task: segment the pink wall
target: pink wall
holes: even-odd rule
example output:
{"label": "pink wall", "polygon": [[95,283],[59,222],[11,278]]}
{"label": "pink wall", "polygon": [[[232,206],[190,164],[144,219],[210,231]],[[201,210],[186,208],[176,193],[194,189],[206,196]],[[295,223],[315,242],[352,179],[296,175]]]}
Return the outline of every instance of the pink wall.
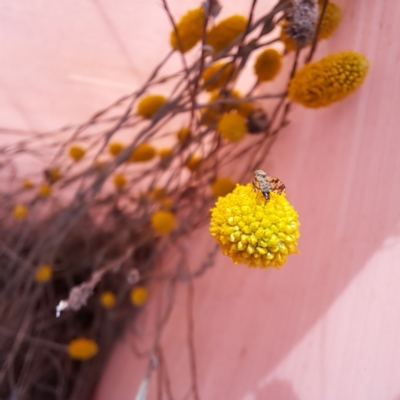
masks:
{"label": "pink wall", "polygon": [[[297,106],[292,116],[292,122],[279,139],[265,168],[285,181],[289,200],[297,207],[301,220],[300,255],[292,256],[282,270],[250,270],[243,266],[233,266],[225,256],[217,257],[217,264],[195,283],[195,334],[200,392],[201,399],[258,400],[398,400],[400,396],[400,207],[400,143],[398,109],[400,98],[398,67],[399,63],[400,7],[393,1],[356,0],[349,2],[339,0],[344,14],[342,25],[334,37],[320,47],[319,56],[339,50],[352,49],[366,54],[372,65],[364,86],[355,94],[341,103],[322,110],[307,110]],[[83,121],[91,113],[135,87],[147,76],[149,64],[154,64],[165,51],[165,42],[170,28],[159,3],[155,1],[100,0],[67,2],[6,0],[0,5],[1,24],[0,109],[0,126],[38,130],[55,128],[66,123]],[[132,400],[144,373],[144,363],[135,358],[127,340],[118,345],[98,389],[97,400]],[[175,399],[182,399],[189,388],[188,355],[184,344],[186,332],[185,291],[177,297],[172,317],[163,339]],[[213,243],[205,229],[192,238],[191,247],[194,261]],[[224,8],[224,15],[234,12],[247,12],[248,0],[240,0]],[[198,2],[173,0],[171,5],[176,16]],[[271,1],[260,1],[260,7],[266,8]],[[144,315],[135,329],[143,328]],[[149,398],[156,398],[152,387]]]}

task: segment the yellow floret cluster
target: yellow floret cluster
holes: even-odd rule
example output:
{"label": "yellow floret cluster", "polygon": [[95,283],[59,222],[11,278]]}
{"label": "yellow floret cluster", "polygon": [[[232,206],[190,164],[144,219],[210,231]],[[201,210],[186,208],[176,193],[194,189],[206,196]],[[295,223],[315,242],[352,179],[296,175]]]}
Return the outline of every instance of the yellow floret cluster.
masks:
{"label": "yellow floret cluster", "polygon": [[217,130],[222,137],[232,142],[237,142],[244,138],[247,132],[246,120],[243,116],[236,112],[232,112],[230,113],[225,113],[221,118],[218,124]]}
{"label": "yellow floret cluster", "polygon": [[69,156],[76,162],[80,161],[85,155],[86,152],[84,148],[78,145],[74,145],[69,148]]}
{"label": "yellow floret cluster", "polygon": [[101,293],[100,298],[100,302],[103,307],[107,309],[108,309],[112,308],[115,304],[116,300],[116,298],[115,294],[111,291],[105,291]]}
{"label": "yellow floret cluster", "polygon": [[44,264],[43,264],[36,270],[35,275],[35,281],[40,283],[44,283],[50,280],[52,276],[53,272],[53,271],[50,265]]}
{"label": "yellow floret cluster", "polygon": [[334,32],[340,23],[342,17],[342,13],[340,7],[334,3],[329,2],[327,6],[323,17],[318,35],[318,39],[326,39],[330,37]]}
{"label": "yellow floret cluster", "polygon": [[217,53],[232,43],[240,34],[244,33],[247,25],[247,20],[245,16],[239,15],[234,15],[221,21],[213,27],[207,32],[206,40],[206,44],[212,46],[216,54]]}
{"label": "yellow floret cluster", "polygon": [[316,62],[308,64],[298,71],[290,83],[288,95],[291,100],[310,108],[317,108],[329,105],[334,102],[339,101],[355,91],[363,82],[368,71],[369,65],[368,60],[362,55],[351,51],[331,54]]}
{"label": "yellow floret cluster", "polygon": [[139,101],[137,107],[137,114],[145,118],[151,119],[157,112],[167,101],[166,97],[162,95],[150,95],[150,94],[142,97]]}
{"label": "yellow floret cluster", "polygon": [[146,288],[142,286],[137,286],[132,289],[130,293],[130,297],[132,304],[139,307],[139,306],[143,306],[147,301],[148,296],[148,292]]}
{"label": "yellow floret cluster", "polygon": [[70,358],[78,360],[86,360],[91,358],[95,356],[98,351],[98,347],[95,341],[86,338],[80,337],[82,338],[77,338],[69,342],[67,351]]}
{"label": "yellow floret cluster", "polygon": [[285,194],[281,195],[271,192],[268,202],[259,192],[255,192],[251,184],[237,185],[233,192],[223,197],[219,197],[215,206],[211,210],[211,222],[210,231],[220,246],[224,254],[228,256],[236,263],[244,263],[251,267],[274,267],[278,268],[286,262],[287,256],[293,253],[297,253],[297,242],[300,235],[298,214],[286,198]]}
{"label": "yellow floret cluster", "polygon": [[155,147],[148,143],[143,143],[139,145],[135,148],[135,149],[130,156],[128,160],[130,162],[144,162],[149,161],[155,157],[157,153]]}
{"label": "yellow floret cluster", "polygon": [[202,76],[204,83],[204,87],[206,91],[210,92],[220,88],[227,84],[230,79],[234,79],[236,75],[233,70],[234,66],[232,63],[222,62],[216,62],[208,67],[204,70]]}
{"label": "yellow floret cluster", "polygon": [[173,49],[181,51],[185,53],[194,47],[202,38],[203,26],[205,15],[203,7],[201,7],[194,9],[190,10],[184,15],[181,18],[176,25],[179,37],[179,42],[175,30],[172,31],[170,35],[170,43]]}
{"label": "yellow floret cluster", "polygon": [[205,125],[212,125],[217,123],[223,113],[227,113],[230,111],[235,110],[239,112],[242,116],[246,117],[250,115],[255,108],[253,104],[249,102],[245,101],[236,101],[242,98],[240,92],[234,89],[232,90],[226,95],[217,91],[212,94],[209,99],[209,103],[212,103],[216,101],[224,101],[223,103],[214,105],[209,107],[202,110],[202,118],[201,123]]}
{"label": "yellow floret cluster", "polygon": [[176,223],[174,214],[168,211],[164,211],[162,210],[163,211],[158,211],[154,213],[151,217],[151,224],[153,228],[159,235],[164,236],[169,234],[174,228]]}
{"label": "yellow floret cluster", "polygon": [[257,57],[254,66],[254,71],[256,75],[260,81],[266,81],[273,80],[277,76],[280,71],[282,67],[282,61],[280,53],[274,49],[271,48],[263,50]]}

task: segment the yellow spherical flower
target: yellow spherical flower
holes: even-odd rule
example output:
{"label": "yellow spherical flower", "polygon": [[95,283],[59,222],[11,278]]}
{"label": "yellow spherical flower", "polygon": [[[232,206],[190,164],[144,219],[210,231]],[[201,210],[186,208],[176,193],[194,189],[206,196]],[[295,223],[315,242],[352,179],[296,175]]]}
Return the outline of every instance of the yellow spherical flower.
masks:
{"label": "yellow spherical flower", "polygon": [[101,293],[100,298],[100,302],[103,307],[107,309],[108,309],[112,308],[115,304],[116,300],[116,297],[114,293],[110,291],[105,291]]}
{"label": "yellow spherical flower", "polygon": [[46,176],[50,182],[54,183],[61,179],[62,177],[62,175],[60,169],[56,168],[54,168],[45,171]]}
{"label": "yellow spherical flower", "polygon": [[137,107],[137,114],[145,118],[151,119],[157,112],[167,101],[166,97],[162,95],[150,95],[150,94],[142,97],[139,101]]}
{"label": "yellow spherical flower", "polygon": [[98,346],[95,341],[82,337],[70,341],[68,345],[68,354],[72,359],[81,360],[85,360],[89,359],[93,357],[97,354],[98,350]]}
{"label": "yellow spherical flower", "polygon": [[174,228],[176,223],[174,214],[168,211],[156,211],[151,217],[151,224],[154,230],[160,235],[165,236],[163,235],[168,235]]}
{"label": "yellow spherical flower", "polygon": [[38,194],[41,197],[49,197],[51,195],[52,191],[52,189],[50,185],[46,183],[47,184],[44,184],[39,187]]}
{"label": "yellow spherical flower", "polygon": [[23,180],[22,184],[22,188],[27,189],[29,189],[33,187],[33,185],[32,181],[28,178],[27,178]]}
{"label": "yellow spherical flower", "polygon": [[22,220],[26,218],[28,214],[28,208],[23,204],[16,204],[14,207],[12,212],[15,219],[20,220]]}
{"label": "yellow spherical flower", "polygon": [[219,177],[212,183],[211,187],[213,196],[216,197],[224,196],[233,191],[236,185],[236,184],[231,178],[227,177]]}
{"label": "yellow spherical flower", "polygon": [[212,46],[214,49],[215,53],[217,53],[229,45],[241,34],[245,31],[247,25],[247,21],[246,17],[239,15],[234,15],[221,21],[213,27],[207,32],[206,39],[206,44]]}
{"label": "yellow spherical flower", "polygon": [[113,180],[114,184],[117,189],[122,189],[126,186],[127,182],[126,176],[122,174],[118,174],[114,176]]}
{"label": "yellow spherical flower", "polygon": [[363,82],[368,71],[369,65],[368,60],[362,55],[356,52],[348,51],[329,55],[317,62],[309,63],[297,72],[289,85],[288,95],[291,100],[301,104],[306,107],[317,108],[329,105],[334,102],[339,101],[356,90]]}
{"label": "yellow spherical flower", "polygon": [[144,305],[147,301],[148,296],[148,292],[146,288],[142,286],[136,286],[131,290],[130,295],[131,302],[136,306],[140,306]]}
{"label": "yellow spherical flower", "polygon": [[212,103],[216,101],[224,100],[223,104],[217,104],[214,106],[210,106],[202,110],[202,116],[201,123],[208,126],[216,124],[222,115],[222,114],[227,113],[233,110],[238,111],[242,116],[247,117],[255,108],[253,104],[249,102],[245,101],[236,101],[242,98],[240,92],[234,89],[229,92],[228,95],[224,95],[221,93],[215,92],[211,95],[209,99],[209,103]]}
{"label": "yellow spherical flower", "polygon": [[69,156],[76,162],[80,161],[85,155],[86,152],[85,149],[80,146],[76,145],[69,147]]}
{"label": "yellow spherical flower", "polygon": [[194,172],[199,166],[200,162],[201,162],[201,158],[199,155],[195,154],[194,154],[190,156],[186,162],[185,165],[188,169]]}
{"label": "yellow spherical flower", "polygon": [[210,92],[220,88],[226,85],[230,79],[234,79],[238,74],[233,72],[234,64],[225,62],[217,62],[212,64],[203,71],[202,76],[204,83],[204,87],[206,91]]}
{"label": "yellow spherical flower", "polygon": [[184,15],[181,18],[176,25],[179,37],[179,41],[178,39],[175,30],[172,31],[170,35],[170,43],[173,49],[181,51],[184,53],[188,51],[194,47],[202,38],[203,26],[205,15],[203,7],[200,7],[195,9],[190,10]]}
{"label": "yellow spherical flower", "polygon": [[119,142],[113,142],[109,144],[108,149],[111,154],[116,157],[117,156],[125,149],[125,145]]}
{"label": "yellow spherical flower", "polygon": [[246,120],[241,114],[234,112],[230,112],[232,113],[227,113],[223,115],[218,124],[217,129],[221,136],[231,142],[236,142],[242,140],[246,134],[247,130]]}
{"label": "yellow spherical flower", "polygon": [[179,130],[176,133],[178,141],[181,143],[185,143],[190,139],[191,133],[189,127],[184,127]]}
{"label": "yellow spherical flower", "polygon": [[170,148],[161,148],[160,150],[159,148],[158,155],[163,159],[169,157],[172,153],[172,149]]}
{"label": "yellow spherical flower", "polygon": [[53,271],[50,265],[44,264],[43,264],[36,270],[35,277],[35,281],[38,282],[43,283],[48,281],[51,279],[53,272]]}
{"label": "yellow spherical flower", "polygon": [[139,145],[138,145],[132,153],[128,159],[128,162],[145,162],[149,161],[155,157],[157,153],[156,149],[151,144],[147,143],[143,143]]}
{"label": "yellow spherical flower", "polygon": [[280,53],[274,49],[268,48],[261,52],[257,57],[254,66],[254,70],[256,75],[260,81],[266,81],[273,80],[277,76],[281,69],[282,65],[282,61]]}
{"label": "yellow spherical flower", "polygon": [[253,267],[280,267],[285,263],[288,255],[296,252],[297,242],[300,235],[299,228],[298,214],[293,207],[287,200],[285,194],[270,193],[270,198],[268,202],[259,191],[255,192],[251,184],[237,185],[233,192],[223,197],[219,197],[215,206],[211,210],[211,222],[210,231],[220,246],[224,254],[229,256],[236,263],[243,263]]}
{"label": "yellow spherical flower", "polygon": [[342,17],[342,13],[340,7],[334,3],[329,2],[327,6],[323,17],[321,22],[320,29],[318,35],[318,39],[326,39],[330,37],[336,29],[340,23]]}

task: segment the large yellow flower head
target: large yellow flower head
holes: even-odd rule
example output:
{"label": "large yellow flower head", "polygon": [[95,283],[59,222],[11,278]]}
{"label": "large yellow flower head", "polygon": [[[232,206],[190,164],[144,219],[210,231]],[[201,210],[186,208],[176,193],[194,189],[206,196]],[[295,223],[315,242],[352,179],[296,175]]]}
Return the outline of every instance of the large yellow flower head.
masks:
{"label": "large yellow flower head", "polygon": [[234,64],[225,62],[217,62],[212,64],[203,71],[202,76],[205,85],[204,87],[206,91],[210,92],[220,88],[227,84],[230,79],[234,79],[238,74],[233,72]]}
{"label": "large yellow flower head", "polygon": [[189,10],[186,14],[182,16],[178,23],[176,25],[180,40],[178,42],[177,36],[175,30],[172,31],[170,35],[170,43],[173,49],[181,51],[184,53],[188,51],[193,48],[202,37],[204,19],[205,15],[203,7],[201,7],[191,10]]}
{"label": "large yellow flower head", "polygon": [[277,76],[280,71],[282,66],[282,62],[280,53],[272,48],[263,50],[257,57],[254,66],[254,71],[256,75],[260,81],[268,81],[273,79]]}
{"label": "large yellow flower head", "polygon": [[245,31],[247,24],[247,18],[241,15],[234,15],[221,21],[207,32],[206,40],[206,44],[212,46],[216,54],[217,53],[229,45],[241,34]]}
{"label": "large yellow flower head", "polygon": [[167,100],[165,96],[161,95],[153,95],[149,94],[142,97],[139,101],[137,107],[137,114],[145,118],[150,119],[154,116],[161,107],[165,104]]}
{"label": "large yellow flower head", "polygon": [[236,263],[244,263],[251,267],[274,267],[278,268],[285,263],[289,254],[296,253],[297,241],[300,235],[299,228],[298,214],[286,198],[285,194],[270,193],[270,198],[268,202],[259,191],[255,192],[251,184],[237,185],[233,192],[223,197],[219,197],[215,206],[211,210],[211,222],[210,231],[220,246],[224,254],[229,256]]}
{"label": "large yellow flower head", "polygon": [[317,108],[329,105],[334,102],[339,101],[355,91],[363,82],[368,71],[369,65],[368,60],[362,55],[352,51],[331,54],[316,62],[308,64],[298,71],[290,82],[288,95],[291,100],[310,108]]}

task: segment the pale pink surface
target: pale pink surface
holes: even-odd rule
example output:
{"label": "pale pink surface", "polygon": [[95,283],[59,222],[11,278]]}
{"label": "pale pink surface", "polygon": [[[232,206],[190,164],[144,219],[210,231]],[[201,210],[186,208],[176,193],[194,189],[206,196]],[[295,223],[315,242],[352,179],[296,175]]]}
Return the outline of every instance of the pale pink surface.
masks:
{"label": "pale pink surface", "polygon": [[[288,188],[288,197],[300,214],[301,226],[300,255],[292,256],[281,270],[250,270],[241,265],[233,266],[228,258],[219,255],[217,265],[196,282],[195,331],[200,395],[201,399],[258,400],[398,400],[400,395],[400,167],[400,143],[398,109],[400,98],[398,66],[399,62],[400,8],[393,2],[355,0],[351,2],[340,1],[344,14],[342,25],[334,37],[320,47],[319,55],[340,50],[352,49],[365,54],[371,62],[371,68],[363,88],[343,102],[321,110],[306,110],[298,105],[291,117],[292,123],[281,135],[265,168],[282,179]],[[1,126],[37,129],[55,128],[67,122],[78,122],[139,84],[164,52],[169,27],[158,2],[105,1],[35,2],[7,0],[1,4],[2,61],[0,80],[2,93],[0,112]],[[144,364],[134,358],[128,342],[122,342],[115,351],[98,390],[97,400],[132,400],[144,373]],[[182,399],[190,386],[186,340],[185,298],[183,292],[177,299],[173,314],[163,340],[175,398]],[[191,249],[194,265],[211,241],[205,229],[193,240]],[[182,3],[171,2],[176,15],[197,3],[193,1]],[[247,1],[229,5],[231,12],[245,12]],[[152,387],[149,398],[156,398]]]}

